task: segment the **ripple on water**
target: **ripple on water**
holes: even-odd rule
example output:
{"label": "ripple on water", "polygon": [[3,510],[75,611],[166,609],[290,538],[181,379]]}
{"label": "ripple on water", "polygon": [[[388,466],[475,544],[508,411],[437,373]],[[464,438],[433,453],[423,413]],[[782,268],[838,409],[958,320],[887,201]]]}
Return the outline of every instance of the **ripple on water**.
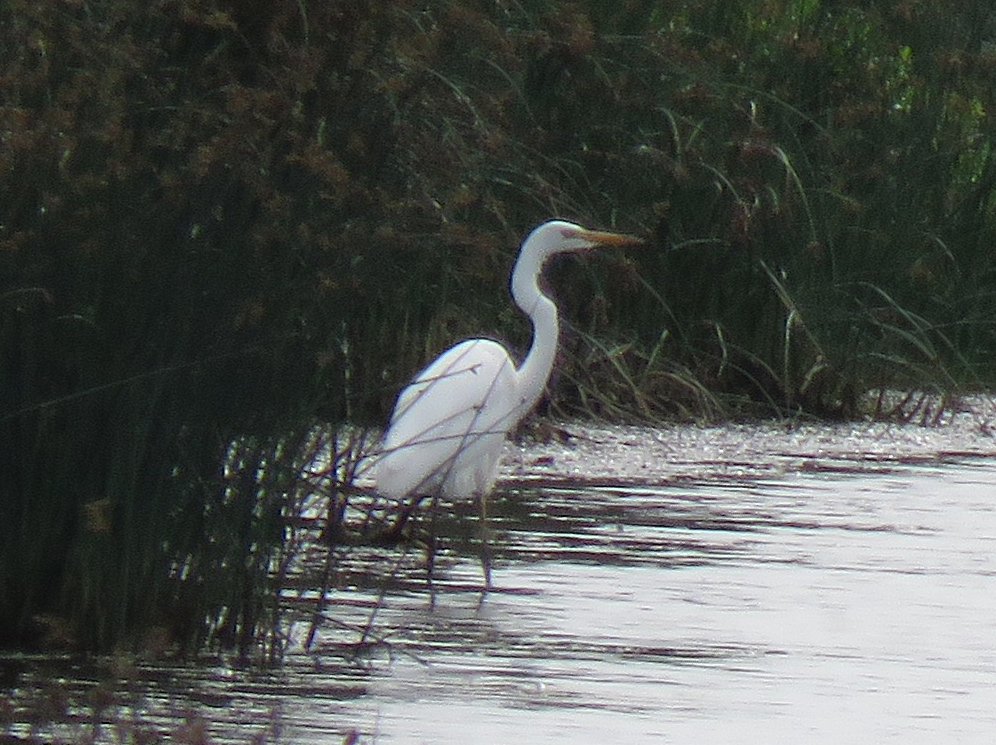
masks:
{"label": "ripple on water", "polygon": [[[245,742],[254,732],[260,742],[336,742],[355,730],[364,742],[826,742],[991,741],[996,712],[996,445],[971,421],[935,430],[877,425],[644,429],[576,427],[572,443],[510,447],[502,487],[493,499],[496,589],[480,602],[480,572],[473,546],[458,538],[440,557],[437,602],[430,604],[419,552],[358,552],[339,566],[313,651],[292,648],[282,669],[266,672],[231,669],[225,665],[141,666],[130,673],[124,697],[153,722],[176,722],[192,709],[206,713],[215,742]],[[301,642],[320,587],[305,575],[286,600],[301,618],[290,637]],[[100,677],[90,670],[62,670],[67,695],[84,701]],[[18,696],[55,677],[51,660],[28,665]],[[454,536],[467,535],[472,506],[456,505],[459,520],[445,523]]]}

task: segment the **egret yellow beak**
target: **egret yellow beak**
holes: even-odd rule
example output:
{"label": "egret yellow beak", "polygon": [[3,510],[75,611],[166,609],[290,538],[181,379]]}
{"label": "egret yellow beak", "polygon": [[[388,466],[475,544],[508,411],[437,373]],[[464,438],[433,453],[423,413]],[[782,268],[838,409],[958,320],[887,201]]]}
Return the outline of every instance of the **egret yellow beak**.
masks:
{"label": "egret yellow beak", "polygon": [[640,244],[646,242],[641,238],[630,235],[602,231],[586,230],[580,231],[578,237],[599,245],[625,245]]}

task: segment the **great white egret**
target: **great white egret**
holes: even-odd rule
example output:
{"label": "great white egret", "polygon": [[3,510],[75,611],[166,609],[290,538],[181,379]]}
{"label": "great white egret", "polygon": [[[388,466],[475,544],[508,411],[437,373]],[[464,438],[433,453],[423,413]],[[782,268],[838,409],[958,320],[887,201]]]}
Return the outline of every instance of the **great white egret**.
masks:
{"label": "great white egret", "polygon": [[[589,230],[566,221],[550,220],[536,227],[523,241],[511,278],[511,298],[530,319],[533,327],[532,344],[522,363],[517,366],[508,350],[498,342],[484,338],[465,339],[444,352],[413,379],[399,394],[373,472],[377,493],[395,499],[430,497],[452,499],[475,498],[480,500],[483,525],[486,497],[494,486],[504,439],[539,400],[553,368],[559,332],[557,307],[537,284],[545,262],[555,254],[588,250],[599,245],[640,243],[634,236]],[[482,558],[486,585],[490,587],[490,564],[485,536]]]}

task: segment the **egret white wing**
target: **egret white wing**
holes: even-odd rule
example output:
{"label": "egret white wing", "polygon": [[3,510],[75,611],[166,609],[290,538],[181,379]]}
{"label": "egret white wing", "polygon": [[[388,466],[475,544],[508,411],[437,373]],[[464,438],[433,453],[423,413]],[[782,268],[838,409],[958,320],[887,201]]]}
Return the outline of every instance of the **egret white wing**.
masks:
{"label": "egret white wing", "polygon": [[451,498],[486,492],[493,483],[504,438],[515,422],[519,402],[515,366],[505,349],[496,342],[484,339],[472,339],[459,343],[445,352],[417,376],[400,394],[382,444],[382,452],[375,470],[378,492],[398,498],[416,494],[440,493]]}

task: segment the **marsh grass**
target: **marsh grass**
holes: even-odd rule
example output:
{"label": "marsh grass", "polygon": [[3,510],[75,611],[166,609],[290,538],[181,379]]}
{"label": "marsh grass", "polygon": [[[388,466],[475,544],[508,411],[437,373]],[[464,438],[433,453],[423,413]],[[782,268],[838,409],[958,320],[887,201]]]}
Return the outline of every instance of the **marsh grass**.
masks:
{"label": "marsh grass", "polygon": [[[281,647],[275,597],[299,544],[290,524],[311,487],[327,492],[329,529],[382,515],[384,507],[346,489],[350,476],[311,473],[317,432],[382,422],[397,390],[424,362],[461,336],[486,334],[525,349],[529,330],[506,294],[516,244],[529,227],[552,215],[648,236],[645,248],[554,267],[549,276],[570,324],[548,412],[629,420],[872,416],[931,423],[920,395],[956,402],[959,391],[991,387],[996,366],[996,159],[993,144],[996,21],[985,3],[736,2],[584,3],[139,3],[92,0],[41,5],[15,0],[0,7],[0,480],[0,617],[0,644],[108,649],[162,645],[171,649]],[[884,404],[867,393],[911,391],[907,404]]]}
{"label": "marsh grass", "polygon": [[[222,743],[253,745],[274,745],[293,742],[282,706],[263,695],[247,695],[240,688],[240,676],[248,676],[242,685],[252,690],[260,678],[250,679],[246,670],[235,670],[221,679],[212,680],[214,691],[208,694],[202,687],[206,681],[202,667],[198,667],[192,690],[181,687],[177,682],[187,680],[191,670],[181,667],[142,665],[119,654],[109,658],[76,660],[63,657],[23,658],[16,661],[20,676],[16,697],[0,691],[0,743],[57,743],[61,745],[96,745],[100,743],[117,743],[121,745],[157,745],[164,742],[179,745],[208,745]],[[333,742],[352,743],[376,741],[344,723]],[[216,660],[204,660],[204,667],[216,667]],[[218,705],[218,699],[228,697],[228,707]],[[220,692],[233,683],[232,693]]]}

